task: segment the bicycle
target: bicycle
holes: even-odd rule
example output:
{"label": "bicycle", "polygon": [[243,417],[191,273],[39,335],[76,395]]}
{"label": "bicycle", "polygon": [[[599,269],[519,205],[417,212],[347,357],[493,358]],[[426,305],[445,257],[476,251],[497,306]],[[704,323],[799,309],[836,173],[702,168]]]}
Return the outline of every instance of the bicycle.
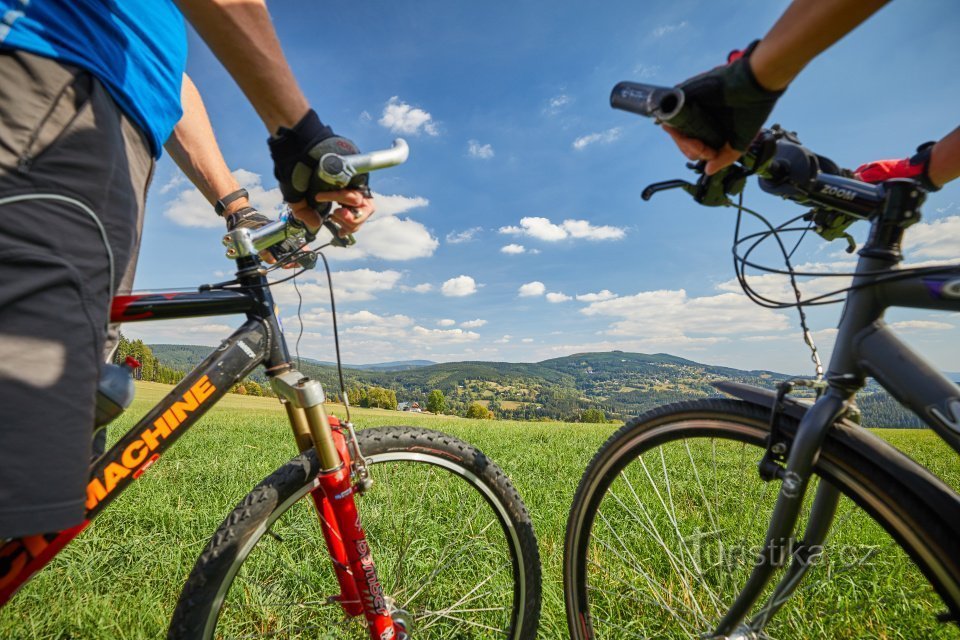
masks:
{"label": "bicycle", "polygon": [[[224,236],[227,257],[236,261],[236,279],[187,291],[116,296],[110,309],[113,323],[244,313],[247,320],[91,466],[84,523],[59,533],[9,541],[0,548],[0,606],[84,529],[236,384],[261,364],[284,407],[300,454],[258,484],[224,520],[199,557],[180,593],[167,634],[171,640],[279,636],[368,637],[374,640],[489,637],[520,639],[535,637],[540,607],[540,567],[537,543],[527,509],[504,473],[479,450],[453,437],[426,429],[396,426],[354,430],[344,392],[345,422],[326,416],[322,386],[294,369],[266,274],[282,266],[313,267],[322,253],[301,248],[279,257],[276,265],[266,269],[259,254],[292,238],[299,244],[313,236],[290,216],[256,229],[236,229]],[[344,185],[357,173],[394,166],[407,160],[408,148],[402,139],[390,149],[348,156],[324,155],[318,169],[328,183]],[[326,222],[335,243],[350,244],[353,239],[339,240],[335,224]]]}
{"label": "bicycle", "polygon": [[[871,376],[960,454],[960,389],[900,341],[883,321],[884,311],[893,306],[949,311],[960,311],[960,265],[897,269],[904,230],[918,220],[925,194],[912,180],[893,180],[876,185],[858,181],[831,161],[804,148],[796,136],[776,126],[762,132],[738,163],[709,178],[703,172],[704,163],[687,165],[701,174],[696,184],[677,179],[648,186],[641,196],[646,201],[659,191],[681,188],[701,204],[736,206],[743,215],[742,192],[747,178],[757,176],[761,190],[814,209],[768,231],[740,236],[740,217],[734,247],[736,273],[749,296],[764,306],[800,309],[805,338],[809,338],[802,306],[843,300],[844,308],[826,378],[788,380],[776,392],[732,382],[713,383],[727,397],[685,401],[657,408],[627,423],[600,448],[582,476],[569,515],[564,553],[564,590],[569,632],[574,640],[629,637],[737,639],[829,637],[909,638],[956,635],[960,618],[960,496],[935,475],[859,424],[853,398]],[[847,225],[865,219],[872,225],[849,287],[802,300],[794,277],[806,274],[793,269],[780,232],[814,230],[827,239],[844,238]],[[744,272],[757,245],[765,238],[776,238],[788,268],[772,271],[790,276],[796,300],[780,303],[747,286]],[[613,89],[612,106],[667,122],[684,111],[681,91],[625,82]],[[814,403],[788,395],[799,386],[817,391]]]}

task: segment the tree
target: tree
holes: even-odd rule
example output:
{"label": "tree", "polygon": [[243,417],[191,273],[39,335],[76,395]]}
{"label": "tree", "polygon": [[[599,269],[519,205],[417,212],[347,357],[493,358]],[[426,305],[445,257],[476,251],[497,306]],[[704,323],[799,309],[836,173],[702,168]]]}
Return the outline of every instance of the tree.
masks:
{"label": "tree", "polygon": [[466,418],[481,419],[491,419],[495,416],[484,405],[478,402],[473,402],[468,407],[466,413]]}
{"label": "tree", "polygon": [[371,387],[366,391],[367,401],[367,406],[376,408],[397,409],[396,391],[391,390],[380,387]]}
{"label": "tree", "polygon": [[581,417],[581,422],[586,423],[606,423],[606,418],[605,414],[600,408],[589,408],[584,411]]}
{"label": "tree", "polygon": [[438,389],[434,389],[428,396],[426,404],[427,410],[436,414],[442,414],[446,408],[446,399],[442,391]]}

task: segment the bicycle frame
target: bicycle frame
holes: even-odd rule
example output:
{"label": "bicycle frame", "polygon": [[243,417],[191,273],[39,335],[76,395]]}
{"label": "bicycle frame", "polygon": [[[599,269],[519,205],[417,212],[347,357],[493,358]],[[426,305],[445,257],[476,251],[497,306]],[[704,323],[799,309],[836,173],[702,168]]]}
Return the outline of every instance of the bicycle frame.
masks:
{"label": "bicycle frame", "polygon": [[[818,486],[807,525],[799,543],[793,543],[794,532],[816,456],[830,427],[843,417],[868,375],[926,422],[944,440],[960,454],[960,389],[901,341],[882,320],[887,307],[897,307],[960,311],[960,266],[941,269],[935,274],[896,277],[896,266],[902,259],[899,248],[904,229],[919,218],[917,211],[924,197],[911,180],[886,182],[887,194],[883,211],[874,221],[869,240],[861,251],[851,290],[845,303],[827,376],[827,389],[801,420],[781,476],[782,484],[764,543],[765,557],[757,563],[743,590],[714,631],[714,637],[754,638],[795,589],[811,564],[808,560],[827,537],[839,499],[839,491],[824,481]],[[791,564],[759,614],[742,624],[775,572],[792,555]],[[960,588],[948,580],[934,586],[954,601],[960,601]]]}
{"label": "bicycle frame", "polygon": [[207,357],[91,466],[88,484],[85,521],[55,535],[52,540],[41,536],[12,540],[0,549],[0,557],[12,558],[12,571],[0,577],[0,607],[4,604],[135,480],[148,470],[174,442],[204,415],[228,390],[262,363],[287,412],[300,451],[316,446],[321,469],[311,493],[341,592],[335,598],[348,616],[364,615],[373,640],[394,639],[396,633],[359,518],[354,498],[351,456],[337,419],[327,417],[323,408],[324,395],[319,382],[308,379],[293,369],[267,281],[255,257],[238,259],[240,290],[207,290],[118,296],[112,301],[111,322],[143,321],[244,313],[248,320]]}

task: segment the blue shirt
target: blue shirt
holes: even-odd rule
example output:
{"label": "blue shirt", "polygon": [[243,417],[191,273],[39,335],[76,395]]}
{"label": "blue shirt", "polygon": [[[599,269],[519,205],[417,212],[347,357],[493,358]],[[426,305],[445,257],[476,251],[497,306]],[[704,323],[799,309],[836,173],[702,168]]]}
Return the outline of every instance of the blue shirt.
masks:
{"label": "blue shirt", "polygon": [[186,60],[186,35],[184,19],[172,0],[0,0],[0,47],[16,48],[89,70],[105,86],[119,106],[146,133],[156,157],[160,156],[162,146],[181,117],[180,88]]}

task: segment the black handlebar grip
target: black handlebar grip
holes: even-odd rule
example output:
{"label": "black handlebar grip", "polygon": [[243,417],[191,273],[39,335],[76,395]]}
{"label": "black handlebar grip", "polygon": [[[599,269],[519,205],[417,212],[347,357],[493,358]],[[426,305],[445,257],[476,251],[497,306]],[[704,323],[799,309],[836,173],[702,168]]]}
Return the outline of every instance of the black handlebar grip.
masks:
{"label": "black handlebar grip", "polygon": [[684,95],[682,90],[675,88],[661,87],[639,83],[625,81],[617,84],[611,92],[610,101],[611,107],[644,116],[657,118],[664,121],[668,121],[679,113],[684,104]]}

